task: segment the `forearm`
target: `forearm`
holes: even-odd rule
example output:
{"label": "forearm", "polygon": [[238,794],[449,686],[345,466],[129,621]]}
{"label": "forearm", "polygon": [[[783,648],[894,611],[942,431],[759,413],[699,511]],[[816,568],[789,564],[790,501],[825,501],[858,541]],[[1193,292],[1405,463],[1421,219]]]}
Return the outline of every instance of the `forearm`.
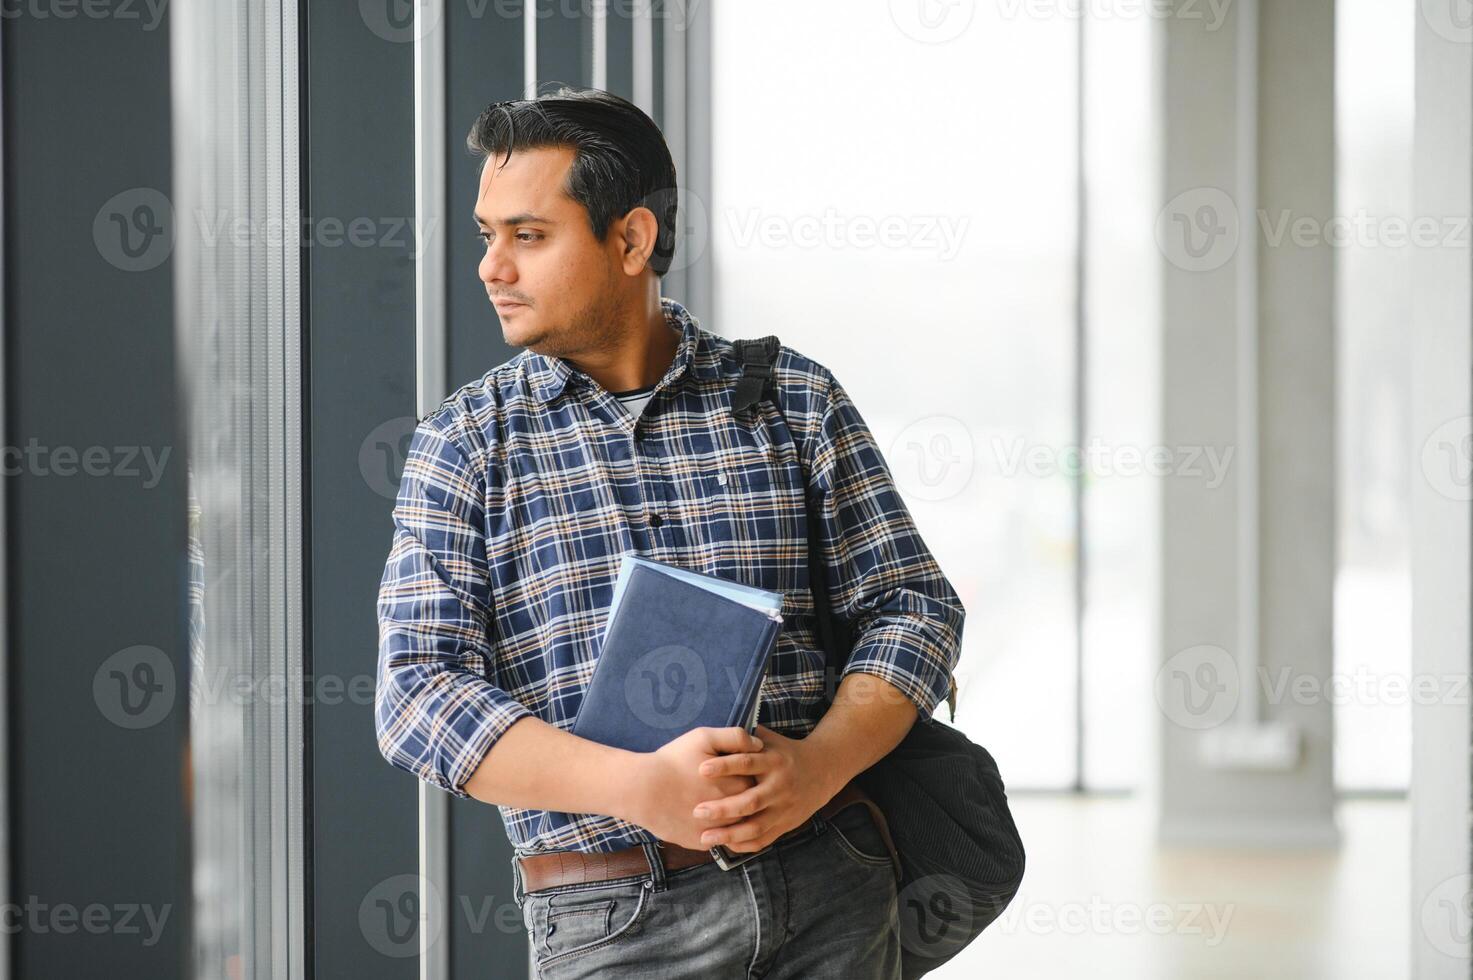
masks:
{"label": "forearm", "polygon": [[631,788],[641,764],[641,754],[599,744],[564,731],[537,718],[526,717],[513,724],[492,747],[462,788],[472,797],[486,803],[520,808],[606,815],[630,820]]}
{"label": "forearm", "polygon": [[645,828],[661,839],[689,847],[700,847],[699,834],[712,823],[692,818],[691,809],[699,803],[750,788],[752,779],[738,776],[710,778],[700,775],[702,762],[729,753],[761,750],[762,742],[738,728],[701,728],[685,733],[654,752],[640,753],[613,748],[581,738],[528,715],[511,725],[493,746],[464,785],[465,792],[483,802],[519,808],[608,815]]}
{"label": "forearm", "polygon": [[889,753],[905,736],[919,716],[915,703],[897,687],[874,675],[853,672],[840,683],[833,703],[815,729],[803,741],[803,750],[814,763],[810,771],[821,776],[824,800],[828,799],[853,778]]}

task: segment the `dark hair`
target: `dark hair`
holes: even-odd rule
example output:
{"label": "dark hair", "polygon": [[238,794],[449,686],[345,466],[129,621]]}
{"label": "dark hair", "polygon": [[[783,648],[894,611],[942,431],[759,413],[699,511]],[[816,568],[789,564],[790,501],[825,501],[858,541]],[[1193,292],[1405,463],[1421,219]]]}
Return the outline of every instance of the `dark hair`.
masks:
{"label": "dark hair", "polygon": [[621,97],[599,89],[573,89],[566,86],[535,98],[492,103],[481,112],[466,139],[467,148],[481,157],[498,157],[519,148],[570,147],[576,155],[567,177],[566,193],[585,208],[594,237],[604,242],[611,221],[642,205],[656,215],[659,231],[648,265],[661,277],[668,271],[674,255],[677,223],[677,189],[675,164],[660,129],[645,112]]}

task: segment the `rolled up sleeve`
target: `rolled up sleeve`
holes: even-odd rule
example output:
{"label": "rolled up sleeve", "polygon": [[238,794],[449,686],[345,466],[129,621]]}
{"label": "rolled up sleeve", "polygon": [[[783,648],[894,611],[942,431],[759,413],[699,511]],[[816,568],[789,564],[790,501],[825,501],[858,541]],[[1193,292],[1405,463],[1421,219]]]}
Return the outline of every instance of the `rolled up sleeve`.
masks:
{"label": "rolled up sleeve", "polygon": [[376,736],[381,754],[392,764],[463,799],[469,796],[462,787],[492,746],[513,723],[532,713],[490,680],[493,660],[489,639],[493,605],[485,551],[482,480],[457,445],[429,417],[419,422],[411,439],[393,513],[393,536],[377,599],[379,640],[375,695]]}
{"label": "rolled up sleeve", "polygon": [[867,425],[842,385],[832,375],[813,450],[811,494],[816,496],[814,537],[821,549],[834,614],[850,622],[855,644],[840,676],[861,672],[878,676],[901,690],[916,706],[922,717],[929,717],[950,691],[952,673],[959,659],[966,610],[921,537],[897,489],[888,466]]}

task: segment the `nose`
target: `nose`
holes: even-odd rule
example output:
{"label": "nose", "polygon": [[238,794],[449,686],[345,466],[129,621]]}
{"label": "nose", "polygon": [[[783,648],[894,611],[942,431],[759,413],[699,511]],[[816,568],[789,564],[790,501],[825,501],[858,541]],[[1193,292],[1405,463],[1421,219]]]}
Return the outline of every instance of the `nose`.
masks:
{"label": "nose", "polygon": [[511,259],[510,250],[501,242],[494,242],[486,247],[478,266],[478,275],[483,282],[489,285],[496,283],[515,283],[517,279],[515,264]]}

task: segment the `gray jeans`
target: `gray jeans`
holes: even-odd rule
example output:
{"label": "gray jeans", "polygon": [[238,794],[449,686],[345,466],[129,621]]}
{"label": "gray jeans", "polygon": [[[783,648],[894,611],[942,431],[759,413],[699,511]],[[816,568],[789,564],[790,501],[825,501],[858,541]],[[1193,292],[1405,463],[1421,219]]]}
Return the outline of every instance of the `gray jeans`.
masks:
{"label": "gray jeans", "polygon": [[850,806],[826,823],[815,817],[812,832],[782,842],[763,855],[727,872],[712,863],[668,874],[663,871],[609,883],[563,886],[526,895],[521,908],[540,980],[591,978],[658,980],[788,980],[899,980],[900,948],[897,921],[897,881],[887,847],[865,806]]}

